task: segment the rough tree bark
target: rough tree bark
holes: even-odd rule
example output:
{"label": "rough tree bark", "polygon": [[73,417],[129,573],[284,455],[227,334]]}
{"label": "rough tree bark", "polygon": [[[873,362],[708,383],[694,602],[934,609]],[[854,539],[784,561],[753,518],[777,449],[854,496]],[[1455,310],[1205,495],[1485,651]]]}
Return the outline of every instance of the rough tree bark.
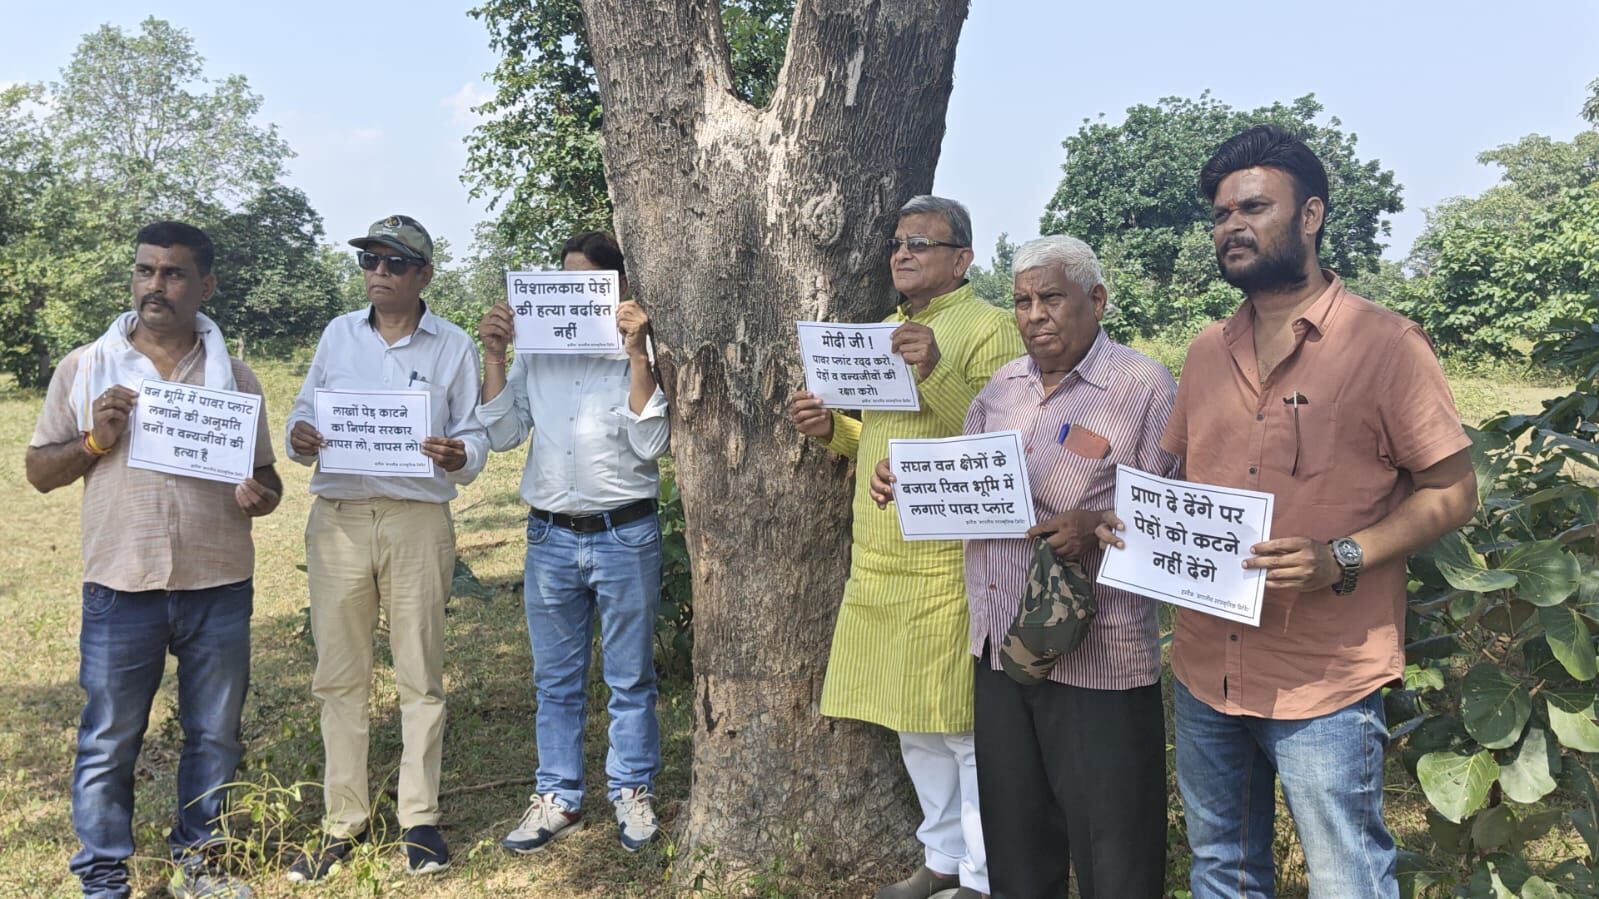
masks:
{"label": "rough tree bark", "polygon": [[820,873],[851,873],[887,859],[905,862],[918,814],[906,788],[896,746],[883,729],[820,717],[818,701],[836,611],[848,567],[850,479],[846,465],[794,433],[783,410],[789,392],[801,385],[794,320],[877,321],[894,303],[883,246],[903,202],[930,189],[943,133],[957,39],[967,11],[967,0],[798,0],[785,63],[772,103],[761,111],[734,97],[717,0],[582,0],[604,110],[603,151],[617,228],[628,257],[629,277],[652,316],[672,406],[673,446],[694,568],[695,710],[692,787],[682,831],[689,857],[701,847],[734,869],[760,866],[780,855]]}

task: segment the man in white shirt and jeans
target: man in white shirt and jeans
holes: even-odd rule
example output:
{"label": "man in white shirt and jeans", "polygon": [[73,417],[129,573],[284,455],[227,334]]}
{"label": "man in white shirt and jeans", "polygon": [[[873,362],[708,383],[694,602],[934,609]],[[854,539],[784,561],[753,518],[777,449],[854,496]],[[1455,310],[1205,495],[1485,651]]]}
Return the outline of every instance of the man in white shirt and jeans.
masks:
{"label": "man in white shirt and jeans", "polygon": [[[649,319],[637,303],[627,299],[618,305],[616,319],[626,353],[617,355],[519,354],[509,375],[507,353],[513,337],[513,314],[507,301],[495,304],[479,323],[485,364],[479,417],[496,452],[514,449],[532,432],[533,440],[521,483],[521,496],[530,506],[524,601],[534,665],[538,761],[535,792],[518,826],[501,843],[507,850],[528,855],[582,827],[583,741],[591,641],[596,614],[601,628],[604,678],[610,689],[607,794],[615,809],[622,846],[635,852],[658,832],[651,790],[661,762],[653,642],[661,579],[661,535],[655,506],[659,488],[657,461],[669,445],[668,405],[654,378],[645,345]],[[563,268],[568,271],[613,270],[619,274],[620,296],[628,296],[622,253],[610,235],[594,231],[571,238],[563,247]]]}
{"label": "man in white shirt and jeans", "polygon": [[445,613],[456,557],[449,501],[481,471],[487,456],[487,438],[474,413],[479,385],[476,348],[464,330],[430,313],[420,295],[433,276],[431,237],[415,218],[396,215],[374,222],[366,236],[354,240],[370,306],[335,318],[323,332],[304,383],[288,419],[288,450],[293,460],[310,466],[325,443],[315,424],[316,389],[428,391],[430,420],[420,451],[435,463],[430,477],[376,477],[316,470],[309,484],[314,501],[305,533],[312,630],[318,656],[312,689],[321,706],[321,730],[324,746],[324,839],[291,864],[290,881],[320,881],[366,836],[371,809],[368,787],[368,709],[379,608],[386,610],[403,733],[396,808],[410,874],[434,873],[449,867],[449,854],[439,829],[439,784],[445,712],[443,672]]}

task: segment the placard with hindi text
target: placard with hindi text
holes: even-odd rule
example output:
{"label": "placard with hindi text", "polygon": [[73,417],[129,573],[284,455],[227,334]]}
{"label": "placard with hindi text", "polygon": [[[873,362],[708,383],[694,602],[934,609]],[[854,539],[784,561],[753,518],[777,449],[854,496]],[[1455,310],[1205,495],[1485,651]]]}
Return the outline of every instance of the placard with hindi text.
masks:
{"label": "placard with hindi text", "polygon": [[319,453],[318,468],[324,472],[381,477],[432,477],[435,463],[420,451],[430,423],[430,396],[426,390],[354,390],[317,389],[314,393],[316,424],[325,444]]}
{"label": "placard with hindi text", "polygon": [[1133,468],[1118,465],[1115,510],[1124,525],[1124,549],[1107,548],[1097,582],[1251,626],[1259,624],[1266,572],[1260,569],[1246,570],[1241,566],[1253,545],[1269,539],[1274,495],[1235,488],[1224,488],[1155,476]]}
{"label": "placard with hindi text", "polygon": [[530,272],[506,272],[507,299],[514,315],[514,351],[520,353],[557,354],[617,354],[623,351],[622,339],[616,323],[616,311],[620,299],[618,273],[614,271],[534,271]]}
{"label": "placard with hindi text", "polygon": [[229,483],[239,483],[250,477],[255,466],[255,444],[261,399],[258,395],[145,378],[140,384],[134,417],[131,421],[128,466]]}

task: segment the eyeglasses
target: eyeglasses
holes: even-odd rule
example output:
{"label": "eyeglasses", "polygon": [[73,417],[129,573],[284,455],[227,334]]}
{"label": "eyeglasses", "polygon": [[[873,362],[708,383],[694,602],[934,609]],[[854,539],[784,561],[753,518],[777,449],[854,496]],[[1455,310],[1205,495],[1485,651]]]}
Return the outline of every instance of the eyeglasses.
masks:
{"label": "eyeglasses", "polygon": [[886,238],[885,245],[890,253],[895,253],[903,246],[914,254],[919,254],[935,247],[947,247],[960,249],[969,248],[965,245],[940,241],[921,236],[914,236],[903,239],[895,238]]}
{"label": "eyeglasses", "polygon": [[385,264],[390,274],[399,277],[408,274],[413,267],[419,269],[428,264],[412,257],[382,255],[366,251],[358,251],[357,256],[358,267],[366,271],[377,271],[380,262]]}

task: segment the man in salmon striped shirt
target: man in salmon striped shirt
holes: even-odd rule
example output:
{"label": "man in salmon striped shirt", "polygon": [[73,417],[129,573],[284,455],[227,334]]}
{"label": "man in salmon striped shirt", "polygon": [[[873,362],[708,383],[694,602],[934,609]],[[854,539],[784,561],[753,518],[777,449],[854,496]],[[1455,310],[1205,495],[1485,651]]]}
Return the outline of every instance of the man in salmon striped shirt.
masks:
{"label": "man in salmon striped shirt", "polygon": [[[1166,795],[1157,618],[1153,601],[1114,589],[1095,587],[1100,610],[1081,646],[1059,660],[1042,683],[1024,686],[1002,672],[999,648],[1019,605],[1033,552],[1033,540],[977,539],[965,541],[965,567],[970,616],[970,651],[975,658],[975,737],[982,825],[989,853],[993,899],[1030,899],[1065,895],[1070,866],[1076,870],[1080,895],[1132,899],[1162,896],[1165,863]],[[1177,459],[1158,445],[1175,397],[1175,382],[1161,364],[1112,340],[1100,326],[1109,296],[1095,253],[1075,237],[1050,236],[1027,243],[1015,254],[1014,317],[1029,354],[1000,368],[971,404],[963,432],[1021,431],[1037,524],[1030,534],[1046,538],[1058,556],[1078,560],[1092,579],[1102,556],[1094,531],[1114,502],[1116,465],[1123,464],[1164,476],[1174,473]],[[874,498],[886,503],[893,488],[885,459],[873,479]]]}

